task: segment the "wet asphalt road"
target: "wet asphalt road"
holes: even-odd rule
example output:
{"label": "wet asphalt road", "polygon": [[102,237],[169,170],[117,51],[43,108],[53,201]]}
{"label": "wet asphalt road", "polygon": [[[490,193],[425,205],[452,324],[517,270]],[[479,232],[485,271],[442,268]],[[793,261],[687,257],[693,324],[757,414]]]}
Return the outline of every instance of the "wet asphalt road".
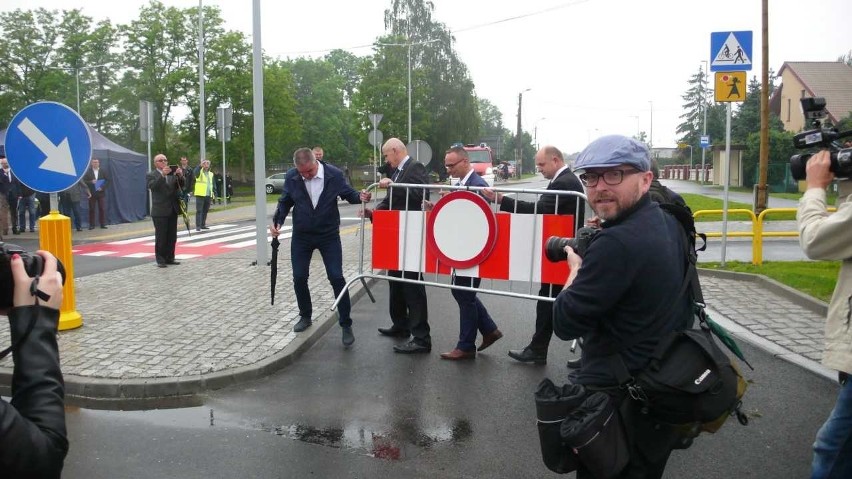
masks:
{"label": "wet asphalt road", "polygon": [[[482,298],[506,336],[474,361],[456,363],[440,360],[438,353],[453,348],[457,333],[457,308],[447,289],[428,289],[434,350],[428,355],[408,356],[392,353],[393,339],[378,336],[375,328],[387,325],[387,284],[380,281],[373,289],[378,302],[373,304],[365,297],[352,308],[357,343],[350,349],[343,349],[336,325],[291,366],[267,378],[214,392],[204,398],[202,406],[182,409],[121,412],[69,409],[68,420],[71,449],[66,463],[64,478],[250,477],[255,478],[520,478],[553,476],[540,461],[532,392],[544,376],[562,384],[567,373],[563,361],[571,356],[566,342],[553,341],[547,366],[520,365],[506,356],[506,350],[523,346],[532,332],[533,302],[482,294]],[[813,436],[833,405],[838,387],[824,379],[745,345],[743,349],[757,370],[746,374],[753,381],[745,399],[745,409],[753,419],[747,428],[730,420],[718,434],[701,436],[690,450],[674,452],[666,477],[716,478],[721,477],[760,478],[807,477]]]}

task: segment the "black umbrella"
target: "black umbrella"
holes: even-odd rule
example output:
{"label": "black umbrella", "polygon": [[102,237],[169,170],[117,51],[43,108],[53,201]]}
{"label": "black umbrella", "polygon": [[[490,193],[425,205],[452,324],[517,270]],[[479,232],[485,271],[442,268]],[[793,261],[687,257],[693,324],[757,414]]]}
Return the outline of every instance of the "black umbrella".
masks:
{"label": "black umbrella", "polygon": [[182,216],[189,236],[191,236],[191,232],[189,218],[187,212],[187,206],[183,197],[179,197],[179,203],[180,211]]}
{"label": "black umbrella", "polygon": [[277,264],[278,248],[280,244],[277,236],[274,236],[271,242],[272,250],[271,263],[270,261],[271,271],[271,305],[274,305],[275,291],[276,282],[277,276]]}

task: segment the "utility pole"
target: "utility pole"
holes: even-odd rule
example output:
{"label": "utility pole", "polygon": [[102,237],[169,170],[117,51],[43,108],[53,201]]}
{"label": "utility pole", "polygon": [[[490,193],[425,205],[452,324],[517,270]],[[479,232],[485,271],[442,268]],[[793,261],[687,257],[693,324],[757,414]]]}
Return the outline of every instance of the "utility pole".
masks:
{"label": "utility pole", "polygon": [[198,39],[199,57],[199,117],[200,139],[200,161],[206,158],[206,132],[205,109],[204,54],[203,25],[203,11],[202,0],[199,0],[199,10],[198,19],[199,35]]}
{"label": "utility pole", "polygon": [[770,86],[768,72],[768,58],[769,54],[768,43],[768,0],[762,0],[762,85],[760,101],[760,115],[761,119],[760,136],[759,165],[759,181],[757,186],[755,202],[755,213],[758,214],[767,208],[767,186],[769,147],[768,136],[768,98]]}
{"label": "utility pole", "polygon": [[522,116],[522,97],[523,93],[531,89],[527,88],[519,93],[518,98],[517,130],[515,158],[516,164],[515,170],[517,178],[521,177],[523,159],[522,156],[522,124],[521,120]]}
{"label": "utility pole", "polygon": [[[708,61],[704,60],[703,63],[705,64],[704,73],[704,79],[701,84],[702,92],[701,96],[703,113],[703,129],[702,136],[706,136],[707,126],[707,93],[706,84],[708,77]],[[704,182],[705,168],[705,161],[706,147],[702,147],[702,156],[701,171],[699,175],[699,179],[702,184]]]}

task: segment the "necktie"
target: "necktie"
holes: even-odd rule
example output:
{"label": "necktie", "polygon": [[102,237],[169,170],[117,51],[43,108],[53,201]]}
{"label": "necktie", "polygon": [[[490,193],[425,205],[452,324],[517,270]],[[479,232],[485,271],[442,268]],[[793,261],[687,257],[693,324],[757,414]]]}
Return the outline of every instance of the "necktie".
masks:
{"label": "necktie", "polygon": [[391,180],[395,182],[401,173],[402,169],[397,169],[394,173]]}

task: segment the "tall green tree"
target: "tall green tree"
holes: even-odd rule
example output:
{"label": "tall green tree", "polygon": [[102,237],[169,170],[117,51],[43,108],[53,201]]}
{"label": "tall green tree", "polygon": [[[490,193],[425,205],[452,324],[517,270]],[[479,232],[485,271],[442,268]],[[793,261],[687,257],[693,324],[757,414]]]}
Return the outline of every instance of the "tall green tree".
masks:
{"label": "tall green tree", "polygon": [[123,63],[127,69],[121,85],[128,90],[129,97],[153,102],[155,111],[153,126],[154,135],[153,150],[168,154],[172,151],[174,138],[167,137],[168,125],[172,120],[173,110],[185,103],[186,96],[197,80],[197,56],[192,55],[192,46],[195,42],[192,32],[192,21],[183,10],[173,7],[168,7],[156,0],[140,8],[139,17],[120,29],[125,40]]}
{"label": "tall green tree", "polygon": [[296,88],[297,113],[301,119],[303,131],[302,144],[312,147],[319,145],[323,147],[328,160],[334,163],[339,163],[348,155],[345,138],[347,128],[344,101],[344,80],[336,71],[332,64],[322,59],[314,59],[299,58],[288,63]]}
{"label": "tall green tree", "polygon": [[[762,85],[755,75],[749,83],[745,101],[741,104],[732,119],[732,124],[731,131],[732,141],[738,143],[744,143],[750,134],[755,133],[759,133],[761,125],[760,110],[760,97],[762,93]],[[783,125],[779,118],[770,111],[769,118],[769,128],[779,131],[783,130]],[[771,83],[768,95],[771,96],[774,90],[774,82]],[[775,77],[774,73],[770,71],[769,76],[771,79]]]}
{"label": "tall green tree", "polygon": [[63,85],[67,83],[67,74],[55,68],[56,49],[60,41],[59,17],[57,12],[40,8],[35,10],[24,11],[19,9],[7,12],[0,12],[0,53],[4,65],[0,70],[0,123],[4,128],[11,120],[12,115],[30,103],[47,100],[67,103],[68,99],[60,96]]}

